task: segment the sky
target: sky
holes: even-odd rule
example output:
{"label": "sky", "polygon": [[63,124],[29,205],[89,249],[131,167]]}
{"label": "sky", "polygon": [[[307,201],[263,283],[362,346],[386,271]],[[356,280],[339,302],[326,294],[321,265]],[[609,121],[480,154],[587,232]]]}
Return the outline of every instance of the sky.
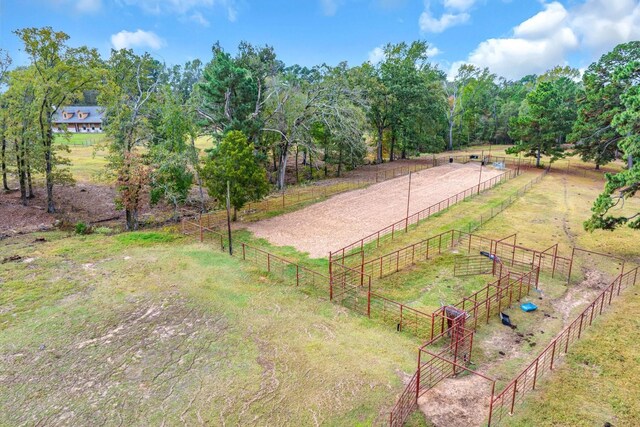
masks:
{"label": "sky", "polygon": [[112,48],[131,48],[139,52],[149,51],[155,57],[169,65],[178,64],[197,58],[207,63],[211,58],[211,46],[218,40],[227,51],[234,52],[242,40],[258,45],[272,45],[284,64],[310,66],[326,63],[333,66],[344,60],[351,65],[380,61],[384,44],[422,39],[429,42],[429,59],[452,77],[460,64],[467,63],[489,68],[493,73],[513,80],[532,73],[540,74],[556,65],[569,65],[581,70],[620,43],[640,39],[640,0],[303,0],[0,0],[0,47],[8,50],[16,65],[25,65],[28,59],[13,31],[20,28],[48,26],[67,33],[73,46],[85,45],[96,48],[106,58]]}

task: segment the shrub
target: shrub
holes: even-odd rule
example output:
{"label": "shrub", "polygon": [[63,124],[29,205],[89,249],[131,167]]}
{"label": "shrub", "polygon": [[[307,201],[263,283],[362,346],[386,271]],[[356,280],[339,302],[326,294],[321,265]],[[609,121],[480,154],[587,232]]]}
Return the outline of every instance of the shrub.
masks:
{"label": "shrub", "polygon": [[75,228],[75,233],[80,235],[84,235],[92,233],[91,232],[91,227],[87,224],[81,221],[76,223]]}

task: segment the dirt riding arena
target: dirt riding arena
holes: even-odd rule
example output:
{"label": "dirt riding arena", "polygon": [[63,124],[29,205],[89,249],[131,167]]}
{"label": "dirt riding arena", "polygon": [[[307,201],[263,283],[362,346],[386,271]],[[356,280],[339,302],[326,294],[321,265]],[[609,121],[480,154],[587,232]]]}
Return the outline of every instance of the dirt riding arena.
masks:
{"label": "dirt riding arena", "polygon": [[[267,239],[273,244],[281,246],[292,246],[317,258],[327,256],[329,251],[346,245],[406,217],[408,182],[408,177],[404,176],[373,185],[366,188],[337,195],[323,202],[312,205],[300,210],[249,225],[248,229],[258,237]],[[419,211],[478,184],[481,165],[473,163],[463,164],[451,163],[412,174],[410,214]],[[504,172],[486,166],[482,171],[482,181],[487,180]]]}

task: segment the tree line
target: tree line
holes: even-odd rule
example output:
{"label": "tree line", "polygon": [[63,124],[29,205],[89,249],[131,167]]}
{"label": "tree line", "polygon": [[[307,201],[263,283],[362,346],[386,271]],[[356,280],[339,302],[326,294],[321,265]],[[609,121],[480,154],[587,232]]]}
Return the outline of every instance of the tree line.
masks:
{"label": "tree line", "polygon": [[[200,211],[205,211],[205,189],[213,199],[223,201],[229,181],[233,209],[266,196],[272,187],[283,190],[292,174],[297,181],[344,173],[370,160],[377,163],[476,144],[513,144],[508,151],[536,157],[539,166],[543,155],[553,160],[563,157],[568,143],[579,156],[600,166],[624,156],[629,164],[623,173],[608,178],[607,189],[594,205],[594,216],[585,224],[589,228],[613,228],[625,222],[640,228],[638,219],[611,217],[608,213],[617,202],[636,193],[638,180],[638,97],[640,41],[620,45],[589,67],[581,77],[577,70],[559,66],[539,76],[531,75],[512,82],[471,64],[462,66],[451,80],[429,60],[427,42],[387,44],[381,62],[350,66],[346,63],[308,67],[283,64],[272,47],[241,42],[234,55],[215,43],[208,63],[196,59],[183,65],[167,66],[147,53],[139,54],[127,49],[113,50],[105,60],[92,47],[71,47],[66,33],[47,27],[15,30],[29,59],[28,65],[12,68],[8,53],[0,49],[0,125],[2,184],[5,191],[18,184],[23,205],[33,196],[33,176],[44,177],[48,212],[55,213],[54,186],[72,182],[64,145],[55,142],[53,119],[63,106],[96,103],[104,109],[104,128],[108,153],[107,173],[116,184],[118,207],[125,211],[127,229],[136,229],[143,196],[148,191],[151,203],[166,202],[178,212],[195,186]],[[194,142],[201,136],[211,136],[213,143],[203,160]]]}

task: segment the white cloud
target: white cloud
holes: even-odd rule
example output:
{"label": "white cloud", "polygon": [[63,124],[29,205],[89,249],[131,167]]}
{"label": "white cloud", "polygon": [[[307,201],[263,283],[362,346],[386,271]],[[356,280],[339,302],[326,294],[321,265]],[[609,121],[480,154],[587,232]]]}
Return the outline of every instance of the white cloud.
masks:
{"label": "white cloud", "polygon": [[428,57],[434,57],[442,53],[438,48],[434,46],[431,46],[427,49],[426,53]]}
{"label": "white cloud", "polygon": [[205,27],[209,27],[210,24],[208,20],[199,12],[195,12],[188,18],[192,21],[201,25]]}
{"label": "white cloud", "polygon": [[469,10],[474,4],[476,0],[444,0],[444,5],[446,8],[455,9],[463,11]]}
{"label": "white cloud", "polygon": [[78,12],[85,13],[93,13],[98,11],[102,8],[101,0],[77,0],[75,3],[75,7]]}
{"label": "white cloud", "polygon": [[48,0],[54,7],[58,7],[62,9],[68,11],[70,7],[76,12],[89,14],[97,12],[102,8],[102,0]]}
{"label": "white cloud", "polygon": [[564,23],[568,15],[567,11],[562,4],[556,2],[545,5],[545,10],[542,11],[515,27],[513,31],[515,36],[529,38],[544,37]]}
{"label": "white cloud", "polygon": [[339,4],[338,5],[338,0],[320,0],[320,5],[325,16],[332,16],[336,14]]}
{"label": "white cloud", "polygon": [[111,36],[111,42],[114,48],[118,50],[132,48],[149,48],[155,50],[159,49],[165,45],[163,40],[153,32],[149,31],[145,31],[138,29],[137,31],[131,32],[124,30]]}
{"label": "white cloud", "polygon": [[419,26],[422,33],[440,33],[451,27],[465,23],[470,19],[469,10],[475,4],[476,0],[441,0],[446,11],[438,18],[431,13],[431,1],[425,0],[425,7],[419,18]]}
{"label": "white cloud", "polygon": [[572,20],[572,26],[580,33],[582,42],[585,46],[600,55],[611,49],[617,44],[640,39],[640,3],[636,0],[588,0],[583,4],[575,9]]}
{"label": "white cloud", "polygon": [[424,10],[420,16],[419,21],[419,27],[422,32],[440,33],[449,28],[466,22],[469,20],[470,16],[468,13],[453,14],[447,13],[443,14],[440,18],[435,18],[429,10]]}
{"label": "white cloud", "polygon": [[368,55],[368,60],[371,64],[375,65],[382,61],[383,60],[385,56],[383,48],[379,46],[370,51]]}
{"label": "white cloud", "polygon": [[122,3],[129,6],[136,6],[140,8],[144,11],[151,14],[177,14],[191,18],[194,13],[201,13],[202,10],[210,10],[216,8],[220,8],[225,10],[229,21],[236,22],[238,12],[236,0],[118,0]]}
{"label": "white cloud", "polygon": [[589,60],[594,60],[620,43],[640,39],[640,3],[633,0],[586,0],[580,5],[567,10],[560,2],[543,3],[543,10],[514,28],[512,37],[489,39],[480,43],[468,57],[466,62],[482,67],[489,67],[492,72],[506,77],[515,79],[527,74],[542,73],[556,65],[566,65],[570,54],[578,52],[587,56]]}

